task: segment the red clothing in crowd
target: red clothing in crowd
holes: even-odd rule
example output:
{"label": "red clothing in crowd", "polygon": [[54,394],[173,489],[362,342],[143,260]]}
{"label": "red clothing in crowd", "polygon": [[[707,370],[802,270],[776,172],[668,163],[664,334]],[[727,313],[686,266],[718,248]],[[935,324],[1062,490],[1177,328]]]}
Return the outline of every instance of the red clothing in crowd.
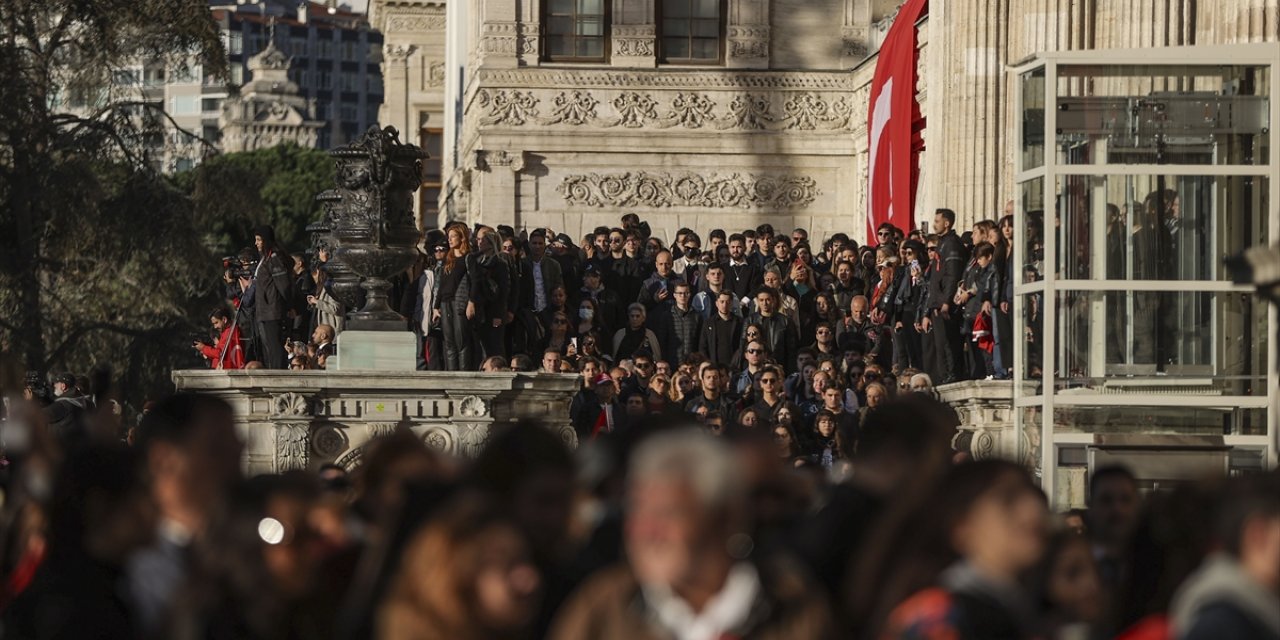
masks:
{"label": "red clothing in crowd", "polygon": [[216,345],[212,346],[201,344],[200,351],[209,362],[212,369],[242,369],[245,365],[244,355],[239,328],[233,325],[224,329]]}

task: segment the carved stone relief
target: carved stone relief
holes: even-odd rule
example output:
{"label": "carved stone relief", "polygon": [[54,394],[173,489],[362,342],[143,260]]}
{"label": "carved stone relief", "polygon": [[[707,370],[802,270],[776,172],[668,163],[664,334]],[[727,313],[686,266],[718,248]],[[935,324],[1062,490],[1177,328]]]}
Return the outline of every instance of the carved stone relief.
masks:
{"label": "carved stone relief", "polygon": [[311,442],[313,451],[322,458],[330,459],[335,457],[347,449],[348,441],[343,431],[331,425],[325,425],[316,429],[311,436]]}
{"label": "carved stone relief", "polygon": [[397,423],[371,423],[366,426],[370,440],[390,435],[396,431],[397,427]]}
{"label": "carved stone relief", "polygon": [[442,427],[433,427],[425,432],[422,438],[425,444],[434,451],[444,454],[451,454],[455,453],[456,445],[453,434],[449,430]]}
{"label": "carved stone relief", "polygon": [[280,472],[298,469],[306,469],[308,462],[308,446],[309,424],[304,422],[277,423],[276,432],[275,469]]}
{"label": "carved stone relief", "polygon": [[410,16],[398,16],[390,17],[387,21],[387,27],[385,31],[389,33],[412,33],[438,31],[444,31],[446,27],[446,16],[442,13],[438,15]]}
{"label": "carved stone relief", "polygon": [[312,409],[310,399],[306,396],[293,392],[286,392],[272,397],[270,418],[312,416]]}
{"label": "carved stone relief", "polygon": [[821,193],[814,178],[798,176],[755,176],[736,173],[723,176],[714,174],[705,177],[694,173],[658,173],[641,171],[607,174],[568,175],[557,188],[568,204],[595,207],[650,207],[657,208],[680,207],[725,208],[796,208],[810,205]]}
{"label": "carved stone relief", "polygon": [[467,396],[460,401],[458,405],[458,415],[465,418],[474,418],[488,416],[488,408],[484,400],[476,396]]}
{"label": "carved stone relief", "polygon": [[673,128],[733,130],[851,131],[866,125],[859,120],[866,112],[859,114],[848,97],[830,98],[811,92],[792,92],[780,95],[782,112],[777,114],[777,103],[767,94],[738,94],[723,108],[709,95],[696,92],[680,92],[672,95],[660,116],[658,101],[648,93],[625,91],[607,102],[615,113],[602,116],[599,109],[605,103],[586,90],[559,91],[552,101],[551,114],[542,118],[539,109],[540,99],[531,91],[499,89],[478,91],[475,104],[484,112],[478,120],[481,126],[546,126],[561,125],[575,127]]}

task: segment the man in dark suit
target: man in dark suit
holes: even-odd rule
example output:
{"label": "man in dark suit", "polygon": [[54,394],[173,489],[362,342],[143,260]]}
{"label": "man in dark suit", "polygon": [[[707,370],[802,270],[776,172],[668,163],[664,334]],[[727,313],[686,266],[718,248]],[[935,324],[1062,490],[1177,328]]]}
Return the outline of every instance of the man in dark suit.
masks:
{"label": "man in dark suit", "polygon": [[738,300],[749,297],[762,278],[762,273],[758,265],[747,257],[746,252],[747,241],[743,234],[735,233],[730,236],[728,241],[729,253],[729,259],[725,266],[725,286],[734,293]]}
{"label": "man in dark suit", "polygon": [[594,384],[596,402],[584,402],[575,415],[570,417],[581,444],[605,434],[614,432],[625,426],[625,415],[621,404],[617,399],[617,388],[612,378],[606,373],[599,373]]}

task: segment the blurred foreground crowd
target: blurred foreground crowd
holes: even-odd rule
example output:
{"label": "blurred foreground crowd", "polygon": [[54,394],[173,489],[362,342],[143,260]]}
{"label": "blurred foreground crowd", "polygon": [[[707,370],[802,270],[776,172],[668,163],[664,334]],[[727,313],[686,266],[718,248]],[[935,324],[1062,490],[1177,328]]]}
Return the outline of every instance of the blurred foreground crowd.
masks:
{"label": "blurred foreground crowd", "polygon": [[553,433],[530,421],[495,427],[475,460],[443,458],[407,428],[369,443],[354,470],[333,466],[244,478],[243,447],[229,405],[213,397],[179,393],[151,404],[124,443],[107,399],[85,403],[73,440],[51,430],[39,402],[12,401],[5,416],[0,637],[27,639],[615,639],[686,640],[852,638],[987,639],[1019,638],[1242,639],[1280,638],[1280,476],[1274,473],[1185,485],[1146,494],[1133,474],[1119,466],[1097,469],[1089,480],[1089,508],[1055,515],[1027,469],[1001,460],[968,461],[950,449],[958,423],[952,409],[925,394],[903,394],[864,413],[856,444],[842,439],[843,472],[795,458],[788,443],[769,429],[731,423],[719,429],[684,418],[648,414],[571,450]]}

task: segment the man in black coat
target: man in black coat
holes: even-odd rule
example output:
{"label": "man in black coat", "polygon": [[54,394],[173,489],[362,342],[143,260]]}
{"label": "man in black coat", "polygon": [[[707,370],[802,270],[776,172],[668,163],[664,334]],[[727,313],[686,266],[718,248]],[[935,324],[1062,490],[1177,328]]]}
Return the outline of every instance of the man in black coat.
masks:
{"label": "man in black coat", "polygon": [[715,296],[715,312],[709,317],[704,326],[697,350],[707,356],[710,361],[716,364],[728,366],[731,362],[741,343],[743,326],[743,320],[733,313],[734,293],[726,289]]}
{"label": "man in black coat", "polygon": [[621,404],[617,399],[617,389],[612,378],[606,373],[600,373],[594,383],[596,397],[594,402],[583,402],[577,412],[570,417],[575,430],[580,444],[625,427],[625,413]]}
{"label": "man in black coat", "polygon": [[254,316],[256,321],[260,352],[265,367],[269,369],[286,369],[283,325],[292,302],[294,280],[290,270],[293,261],[284,250],[278,247],[273,228],[267,224],[255,229],[255,245],[260,255],[260,260],[254,275]]}
{"label": "man in black coat", "polygon": [[953,300],[967,264],[966,252],[954,229],[955,213],[948,209],[937,209],[934,222],[939,236],[937,251],[932,253],[928,276],[924,317],[921,323],[924,333],[923,346],[927,368],[940,385],[963,379],[964,352],[960,329],[963,321],[961,310],[955,307]]}
{"label": "man in black coat", "polygon": [[729,259],[725,266],[725,286],[732,291],[739,300],[750,296],[752,291],[758,286],[763,276],[757,264],[746,256],[746,247],[747,241],[744,235],[736,232],[730,236],[728,241],[729,253]]}

